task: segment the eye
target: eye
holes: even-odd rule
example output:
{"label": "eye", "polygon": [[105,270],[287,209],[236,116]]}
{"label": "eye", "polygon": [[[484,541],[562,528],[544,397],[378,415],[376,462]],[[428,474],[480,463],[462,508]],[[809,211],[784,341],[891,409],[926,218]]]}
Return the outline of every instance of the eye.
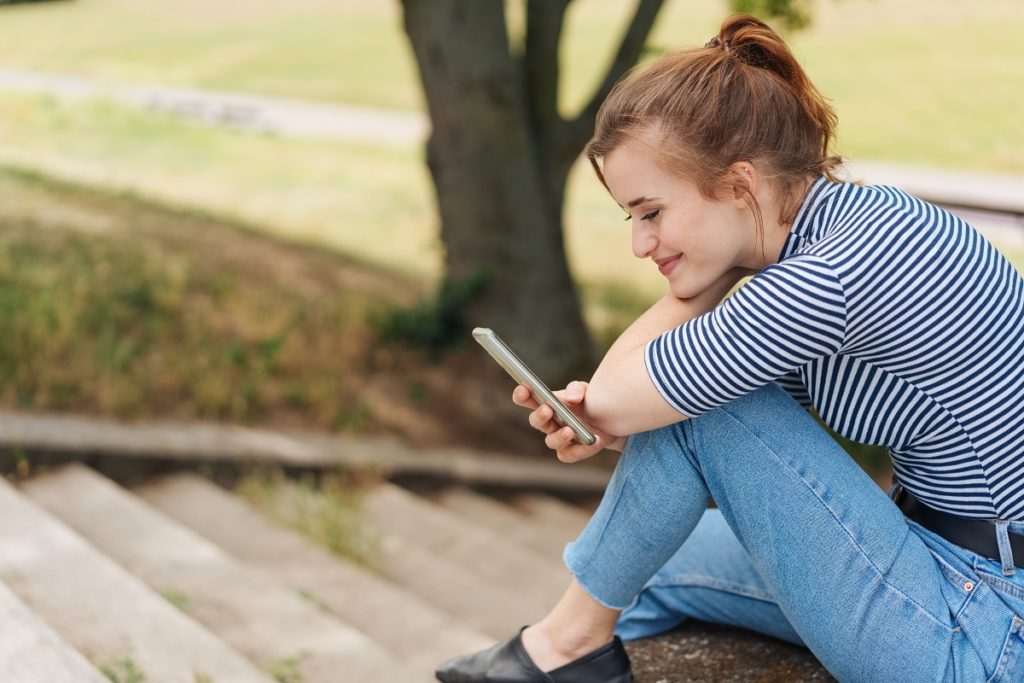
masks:
{"label": "eye", "polygon": [[642,220],[648,221],[654,218],[659,215],[660,209],[654,210],[643,216]]}

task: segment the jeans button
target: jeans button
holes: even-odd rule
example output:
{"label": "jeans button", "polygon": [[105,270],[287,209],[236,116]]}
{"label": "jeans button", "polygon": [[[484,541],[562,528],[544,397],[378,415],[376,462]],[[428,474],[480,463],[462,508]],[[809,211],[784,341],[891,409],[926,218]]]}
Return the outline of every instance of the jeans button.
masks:
{"label": "jeans button", "polygon": [[964,585],[964,590],[968,591],[969,593],[974,587],[974,583],[971,581],[966,581]]}

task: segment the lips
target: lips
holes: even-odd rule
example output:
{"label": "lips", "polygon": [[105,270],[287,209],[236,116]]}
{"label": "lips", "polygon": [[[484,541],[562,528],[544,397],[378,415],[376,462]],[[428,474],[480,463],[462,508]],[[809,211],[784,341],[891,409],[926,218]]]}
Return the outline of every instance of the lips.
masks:
{"label": "lips", "polygon": [[664,275],[668,275],[672,272],[679,261],[682,254],[677,254],[677,255],[665,258],[666,259],[656,259],[655,261],[659,267],[659,271]]}

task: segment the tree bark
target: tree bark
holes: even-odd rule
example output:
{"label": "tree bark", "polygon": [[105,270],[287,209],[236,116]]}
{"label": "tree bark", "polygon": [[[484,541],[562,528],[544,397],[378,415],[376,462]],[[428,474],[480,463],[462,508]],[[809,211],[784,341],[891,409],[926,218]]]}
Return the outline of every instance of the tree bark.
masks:
{"label": "tree bark", "polygon": [[579,117],[567,122],[557,114],[558,48],[567,0],[529,0],[524,53],[511,54],[502,0],[403,0],[405,27],[417,61],[433,128],[427,146],[427,162],[434,181],[445,254],[445,281],[458,284],[485,272],[489,284],[465,311],[468,324],[494,328],[548,383],[559,386],[568,379],[589,377],[595,362],[593,347],[582,316],[579,297],[566,259],[562,222],[565,186],[568,173],[592,133],[595,113],[611,86],[638,58],[662,0],[641,0],[609,73]]}

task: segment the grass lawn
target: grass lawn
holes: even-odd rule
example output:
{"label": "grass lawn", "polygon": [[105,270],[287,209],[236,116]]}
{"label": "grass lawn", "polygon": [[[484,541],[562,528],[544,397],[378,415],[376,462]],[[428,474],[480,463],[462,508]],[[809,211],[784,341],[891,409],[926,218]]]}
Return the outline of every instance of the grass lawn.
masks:
{"label": "grass lawn", "polygon": [[[0,8],[0,66],[78,73],[107,79],[181,84],[417,111],[423,109],[417,73],[401,24],[400,3],[310,0],[210,4],[201,0],[77,0]],[[988,0],[980,4],[953,0],[819,0],[813,3],[814,25],[790,39],[817,85],[835,103],[840,115],[840,152],[850,157],[1024,174],[1024,73],[1013,40],[994,40],[992,36],[1024,34],[1024,5],[1017,0]],[[633,4],[610,0],[589,0],[571,5],[562,52],[561,108],[569,114],[585,101],[606,63]],[[701,44],[714,34],[728,7],[724,0],[668,0],[650,41],[662,49]],[[520,2],[507,2],[511,31],[521,24]]]}
{"label": "grass lawn", "polygon": [[368,350],[368,311],[381,302],[400,300],[401,278],[380,269],[372,269],[330,252],[287,245],[225,222],[86,191],[22,175],[0,173],[0,304],[5,333],[0,338],[0,404],[6,408],[60,410],[127,417],[152,416],[302,425],[333,429],[370,429],[378,427],[364,402],[364,373],[377,362]]}
{"label": "grass lawn", "polygon": [[[442,264],[433,191],[421,149],[350,143],[302,141],[211,129],[103,102],[62,103],[46,97],[0,93],[0,162],[240,219],[295,241],[327,246],[429,281],[437,277]],[[399,4],[298,0],[286,4],[257,0],[242,4],[213,5],[197,0],[78,0],[0,7],[0,65],[85,74],[103,78],[187,84],[411,110],[421,108],[416,72],[400,24]],[[840,152],[854,157],[1024,174],[1024,73],[1008,43],[987,38],[1024,25],[1024,6],[1017,0],[998,0],[972,5],[954,0],[847,0],[816,3],[813,27],[792,37],[795,49],[840,113]],[[565,216],[570,262],[586,298],[588,315],[596,330],[622,325],[623,313],[660,293],[661,277],[630,256],[628,229],[588,167],[580,163],[570,178]],[[591,91],[629,11],[630,3],[590,0],[571,5],[563,48],[562,109],[574,111]],[[650,41],[656,48],[698,43],[714,32],[727,7],[722,0],[669,1]],[[522,24],[518,2],[508,2],[511,32]]]}
{"label": "grass lawn", "polygon": [[[268,232],[295,241],[326,246],[405,273],[427,284],[439,275],[441,264],[433,190],[420,150],[354,143],[301,141],[211,129],[102,102],[69,104],[42,97],[6,94],[0,97],[0,162],[30,168],[54,175],[243,220]],[[629,228],[587,164],[579,163],[571,178],[566,219],[570,260],[588,303],[587,312],[596,330],[620,328],[634,309],[661,293],[661,275],[630,255]]]}

